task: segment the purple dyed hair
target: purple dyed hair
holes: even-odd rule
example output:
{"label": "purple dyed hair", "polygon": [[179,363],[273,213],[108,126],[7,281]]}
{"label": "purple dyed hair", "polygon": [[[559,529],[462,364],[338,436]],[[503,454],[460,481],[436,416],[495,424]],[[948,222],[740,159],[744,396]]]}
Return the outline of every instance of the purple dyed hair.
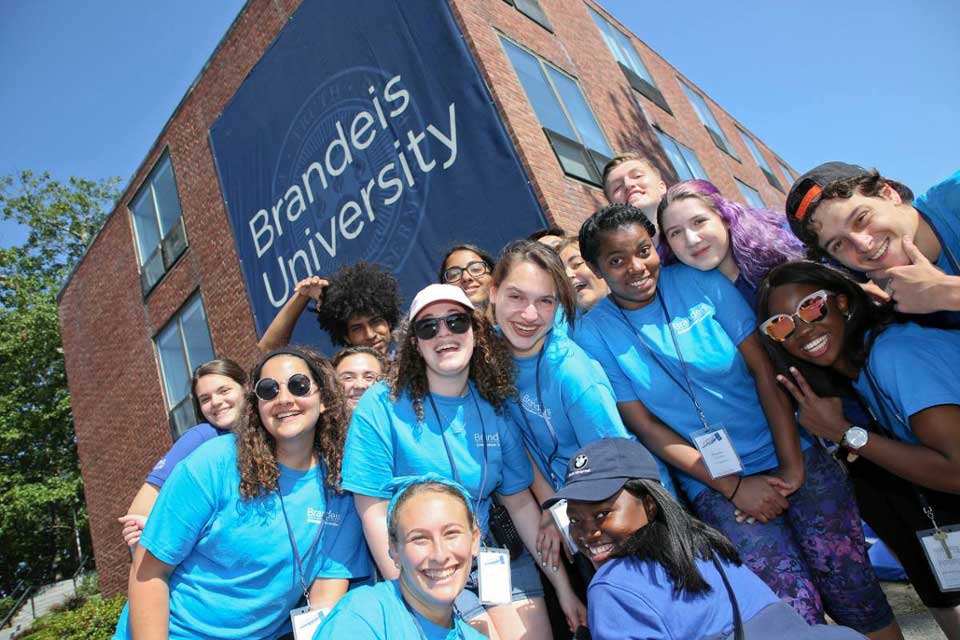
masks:
{"label": "purple dyed hair", "polygon": [[[699,200],[720,216],[728,228],[733,258],[743,277],[755,287],[772,268],[786,262],[803,259],[806,248],[787,227],[787,221],[784,213],[765,209],[753,209],[723,196],[715,185],[705,180],[688,180],[676,183],[668,189],[658,208],[658,228],[663,229],[663,214],[667,207],[675,201],[691,198]],[[679,261],[663,236],[659,248],[663,264],[670,264]]]}

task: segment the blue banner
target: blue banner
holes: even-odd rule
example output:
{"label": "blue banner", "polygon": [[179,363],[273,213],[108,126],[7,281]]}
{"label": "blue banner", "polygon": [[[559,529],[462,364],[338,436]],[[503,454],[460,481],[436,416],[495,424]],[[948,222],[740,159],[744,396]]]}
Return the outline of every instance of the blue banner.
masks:
{"label": "blue banner", "polygon": [[[495,254],[507,242],[544,225],[543,214],[478,69],[445,0],[304,0],[211,128],[210,139],[227,209],[258,330],[261,336],[300,279],[313,275],[327,276],[343,265],[365,260],[385,266],[398,277],[407,304],[421,287],[436,280],[441,256],[453,242],[473,242]],[[329,342],[309,312],[298,323],[292,340],[328,348]]]}

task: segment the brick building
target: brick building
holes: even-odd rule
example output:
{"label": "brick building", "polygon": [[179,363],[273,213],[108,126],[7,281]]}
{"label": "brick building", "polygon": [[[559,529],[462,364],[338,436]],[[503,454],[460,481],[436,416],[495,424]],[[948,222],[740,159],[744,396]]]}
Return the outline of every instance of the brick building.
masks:
{"label": "brick building", "polygon": [[[299,0],[249,0],[157,138],[115,208],[60,295],[60,319],[79,450],[101,587],[106,595],[125,589],[129,557],[116,523],[154,462],[194,418],[185,383],[191,368],[214,353],[224,353],[248,366],[256,357],[258,334],[208,135],[211,127],[299,6]],[[652,157],[667,178],[705,177],[726,192],[781,208],[794,174],[780,158],[593,0],[449,0],[450,8],[548,221],[573,231],[604,199],[596,183],[606,157],[623,150],[641,150]]]}

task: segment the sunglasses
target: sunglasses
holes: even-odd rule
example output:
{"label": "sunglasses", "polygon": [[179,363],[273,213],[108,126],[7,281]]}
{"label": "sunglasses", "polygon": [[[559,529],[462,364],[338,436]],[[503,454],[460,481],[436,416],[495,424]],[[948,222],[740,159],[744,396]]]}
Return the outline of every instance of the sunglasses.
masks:
{"label": "sunglasses", "polygon": [[461,281],[464,270],[473,277],[477,278],[490,273],[490,268],[488,264],[481,260],[475,260],[467,263],[464,267],[456,266],[447,268],[443,273],[443,278],[446,283],[455,283]]}
{"label": "sunglasses", "polygon": [[809,325],[820,322],[826,318],[828,314],[827,298],[832,294],[824,290],[819,290],[805,297],[798,304],[794,314],[777,314],[770,317],[760,325],[760,332],[772,340],[779,342],[784,342],[796,331],[797,325],[794,319],[798,319]]}
{"label": "sunglasses", "polygon": [[305,374],[297,373],[290,376],[286,383],[281,383],[271,378],[262,378],[256,384],[254,390],[256,396],[263,401],[270,401],[276,398],[279,394],[281,385],[285,384],[289,393],[296,397],[306,397],[310,393],[312,382],[311,378]]}
{"label": "sunglasses", "polygon": [[416,337],[422,340],[430,340],[437,336],[439,332],[441,323],[445,324],[448,330],[454,334],[465,334],[471,326],[471,322],[470,315],[465,312],[455,312],[443,318],[428,318],[415,321],[413,325],[414,333]]}

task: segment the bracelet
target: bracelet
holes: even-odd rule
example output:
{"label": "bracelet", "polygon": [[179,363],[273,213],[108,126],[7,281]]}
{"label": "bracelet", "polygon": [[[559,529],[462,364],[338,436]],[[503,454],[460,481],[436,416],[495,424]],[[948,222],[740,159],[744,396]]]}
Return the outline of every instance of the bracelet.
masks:
{"label": "bracelet", "polygon": [[728,499],[728,501],[733,502],[734,498],[738,491],[741,485],[743,478],[743,476],[739,476],[738,479],[737,484],[734,490],[731,494]]}

